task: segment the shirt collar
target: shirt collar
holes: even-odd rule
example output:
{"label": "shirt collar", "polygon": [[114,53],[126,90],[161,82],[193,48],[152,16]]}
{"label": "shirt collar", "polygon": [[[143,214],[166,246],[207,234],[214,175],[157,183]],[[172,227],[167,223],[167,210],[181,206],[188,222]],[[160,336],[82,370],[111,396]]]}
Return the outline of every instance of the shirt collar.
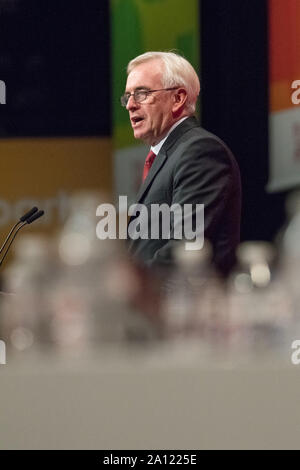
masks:
{"label": "shirt collar", "polygon": [[166,136],[157,144],[153,146],[151,146],[151,151],[156,155],[158,154],[160,150],[170,133],[182,122],[190,116],[185,116],[179,120],[173,124],[173,125],[169,130]]}

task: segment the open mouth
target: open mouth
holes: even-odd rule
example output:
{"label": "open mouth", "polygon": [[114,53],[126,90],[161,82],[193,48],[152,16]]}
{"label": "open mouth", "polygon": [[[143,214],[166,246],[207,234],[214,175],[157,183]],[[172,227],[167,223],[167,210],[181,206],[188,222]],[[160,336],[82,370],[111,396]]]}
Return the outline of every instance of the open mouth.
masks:
{"label": "open mouth", "polygon": [[131,118],[132,126],[136,126],[137,125],[145,119],[143,117],[135,116],[137,117],[133,117]]}

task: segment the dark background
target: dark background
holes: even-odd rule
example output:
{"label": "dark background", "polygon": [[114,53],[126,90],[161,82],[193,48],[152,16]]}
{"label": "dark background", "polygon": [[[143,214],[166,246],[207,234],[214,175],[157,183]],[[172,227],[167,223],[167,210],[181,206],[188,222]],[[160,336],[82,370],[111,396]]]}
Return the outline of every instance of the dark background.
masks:
{"label": "dark background", "polygon": [[[74,0],[70,2],[58,0],[0,0],[0,78],[10,85],[7,90],[7,106],[1,106],[0,137],[34,136],[82,136],[87,135],[110,136],[112,131],[111,118],[109,2],[96,0]],[[285,193],[269,195],[265,189],[268,178],[268,15],[266,0],[201,0],[201,45],[202,123],[204,127],[220,136],[234,152],[241,168],[243,191],[242,239],[272,239],[283,222]]]}
{"label": "dark background", "polygon": [[202,93],[202,125],[225,140],[234,153],[239,163],[242,177],[243,197],[242,230],[242,239],[257,239],[272,240],[285,218],[284,209],[285,193],[271,195],[266,192],[268,177],[268,13],[267,0],[229,0],[203,0],[201,13],[202,21],[201,29]]}
{"label": "dark background", "polygon": [[0,0],[0,79],[7,83],[7,105],[1,109],[2,115],[0,127],[0,136],[10,136],[110,135],[111,129],[110,96],[110,64],[109,5],[108,1],[90,0]]}

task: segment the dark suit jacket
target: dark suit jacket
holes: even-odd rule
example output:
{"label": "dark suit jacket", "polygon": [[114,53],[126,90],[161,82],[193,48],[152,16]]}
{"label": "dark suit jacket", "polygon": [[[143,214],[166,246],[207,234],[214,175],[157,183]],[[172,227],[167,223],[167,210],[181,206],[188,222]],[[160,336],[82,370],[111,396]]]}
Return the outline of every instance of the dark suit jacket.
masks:
{"label": "dark suit jacket", "polygon": [[[237,164],[231,152],[219,138],[200,127],[195,117],[189,117],[175,128],[165,141],[137,195],[137,202],[149,206],[154,203],[159,204],[166,203],[170,206],[175,203],[184,204],[204,204],[205,238],[209,240],[212,244],[214,255],[213,259],[218,269],[225,275],[229,272],[235,261],[235,251],[239,242],[240,232],[241,193],[240,175]],[[171,266],[173,261],[172,253],[174,245],[179,241],[160,239],[137,239],[129,241],[129,251],[136,258],[149,266]]]}

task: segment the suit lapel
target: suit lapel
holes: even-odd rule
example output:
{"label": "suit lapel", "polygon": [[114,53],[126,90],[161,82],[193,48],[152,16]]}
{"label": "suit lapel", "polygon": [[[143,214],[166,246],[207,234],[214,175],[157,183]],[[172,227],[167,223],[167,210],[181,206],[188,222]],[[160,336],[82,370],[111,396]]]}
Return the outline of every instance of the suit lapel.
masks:
{"label": "suit lapel", "polygon": [[[174,145],[179,137],[187,131],[194,127],[198,127],[199,124],[195,117],[190,117],[184,121],[174,129],[168,137],[155,159],[145,180],[142,184],[137,194],[136,203],[140,203],[145,193],[151,184],[155,177],[161,169],[166,161],[168,157],[167,151]],[[131,216],[128,223],[128,227],[134,217]],[[131,240],[131,245],[133,242]]]}
{"label": "suit lapel", "polygon": [[155,159],[145,180],[142,184],[138,192],[136,200],[138,202],[140,202],[144,194],[151,184],[153,180],[164,164],[168,156],[167,150],[170,149],[182,134],[194,127],[198,127],[199,125],[195,117],[189,117],[174,129],[168,137]]}

